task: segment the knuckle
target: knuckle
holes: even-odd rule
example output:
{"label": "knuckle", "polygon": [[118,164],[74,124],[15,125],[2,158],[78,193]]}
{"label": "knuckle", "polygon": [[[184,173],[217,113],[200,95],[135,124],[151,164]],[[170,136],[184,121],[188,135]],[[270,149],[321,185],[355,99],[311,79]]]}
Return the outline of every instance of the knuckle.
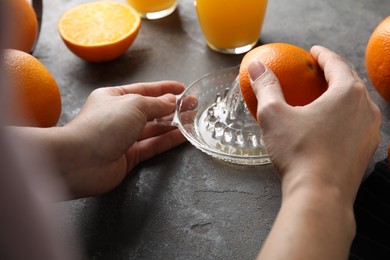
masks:
{"label": "knuckle", "polygon": [[361,80],[355,79],[354,82],[353,87],[354,85],[355,90],[359,93],[363,95],[363,94],[365,95],[367,91],[367,89],[365,85]]}
{"label": "knuckle", "polygon": [[141,95],[136,93],[132,93],[134,94],[127,95],[128,98],[130,102],[134,102],[136,104],[142,104],[144,101],[144,96]]}
{"label": "knuckle", "polygon": [[148,108],[148,103],[145,97],[139,94],[131,94],[129,100],[130,103],[135,104],[133,105],[141,110],[147,110]]}
{"label": "knuckle", "polygon": [[379,108],[379,107],[374,104],[373,107],[374,120],[375,124],[379,130],[381,124],[382,118],[381,112]]}
{"label": "knuckle", "polygon": [[360,80],[360,77],[358,73],[354,70],[352,70],[352,74],[355,78]]}
{"label": "knuckle", "polygon": [[339,55],[335,53],[332,52],[331,54],[331,58],[335,61],[341,62],[343,63],[347,63],[345,59]]}
{"label": "knuckle", "polygon": [[279,83],[279,81],[277,77],[273,75],[269,75],[269,74],[259,79],[260,80],[260,84],[258,84],[262,87],[272,86],[280,84]]}
{"label": "knuckle", "polygon": [[320,57],[322,58],[328,62],[331,63],[345,63],[346,65],[346,62],[344,58],[343,58],[339,55],[333,52],[328,52],[324,53],[320,53],[324,55]]}
{"label": "knuckle", "polygon": [[94,89],[91,93],[91,96],[96,96],[100,95],[103,91],[103,88],[96,88],[98,89]]}
{"label": "knuckle", "polygon": [[347,84],[351,87],[349,87],[347,92],[345,93],[355,99],[360,100],[367,98],[368,95],[366,86],[365,85],[360,79],[352,78]]}
{"label": "knuckle", "polygon": [[282,107],[281,103],[276,101],[277,100],[267,100],[263,102],[262,103],[262,104],[258,106],[258,116],[261,118],[266,118],[271,117],[276,114],[278,114],[281,112],[282,108]]}

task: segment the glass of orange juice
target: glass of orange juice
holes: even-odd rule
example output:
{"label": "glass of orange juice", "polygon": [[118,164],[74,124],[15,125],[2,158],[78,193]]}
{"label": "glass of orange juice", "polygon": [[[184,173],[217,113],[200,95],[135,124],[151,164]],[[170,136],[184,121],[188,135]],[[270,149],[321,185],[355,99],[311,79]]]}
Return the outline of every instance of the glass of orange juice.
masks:
{"label": "glass of orange juice", "polygon": [[177,0],[127,0],[128,4],[134,8],[140,15],[142,18],[151,19],[158,19],[167,16],[173,12],[175,11],[177,4]]}
{"label": "glass of orange juice", "polygon": [[195,0],[195,6],[199,22],[207,43],[210,48],[223,53],[236,54],[247,52],[257,44],[261,30],[264,18],[266,12],[267,0]]}

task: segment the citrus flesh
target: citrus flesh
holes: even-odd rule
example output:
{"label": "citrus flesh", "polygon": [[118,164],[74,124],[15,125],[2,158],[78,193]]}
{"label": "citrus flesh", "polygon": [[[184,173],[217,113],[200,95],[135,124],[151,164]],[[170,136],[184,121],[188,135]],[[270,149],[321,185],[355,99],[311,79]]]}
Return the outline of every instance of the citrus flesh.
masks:
{"label": "citrus flesh", "polygon": [[97,62],[113,60],[123,54],[132,44],[138,34],[140,27],[142,21],[134,9],[127,5],[122,3],[105,1],[82,4],[72,8],[64,13],[61,18],[58,25],[59,32],[67,47],[75,54],[81,58],[93,62]]}

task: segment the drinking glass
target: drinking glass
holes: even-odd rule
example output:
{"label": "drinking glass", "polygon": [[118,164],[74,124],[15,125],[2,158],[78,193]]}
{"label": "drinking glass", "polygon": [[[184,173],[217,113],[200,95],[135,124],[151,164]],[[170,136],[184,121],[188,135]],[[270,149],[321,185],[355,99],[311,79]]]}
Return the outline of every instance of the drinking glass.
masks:
{"label": "drinking glass", "polygon": [[168,16],[169,15],[176,10],[177,2],[176,0],[127,0],[128,4],[134,8],[140,15],[142,18],[151,19],[157,19]]}
{"label": "drinking glass", "polygon": [[223,53],[236,54],[247,52],[257,44],[266,12],[267,0],[195,0],[195,6],[199,22],[208,46],[212,49]]}

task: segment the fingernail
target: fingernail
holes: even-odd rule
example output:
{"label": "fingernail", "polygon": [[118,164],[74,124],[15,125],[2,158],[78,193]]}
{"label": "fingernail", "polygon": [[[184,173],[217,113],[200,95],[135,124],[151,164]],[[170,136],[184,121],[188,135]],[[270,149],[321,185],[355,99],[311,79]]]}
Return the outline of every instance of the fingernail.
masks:
{"label": "fingernail", "polygon": [[251,83],[252,83],[258,79],[262,75],[263,75],[266,70],[265,66],[259,61],[255,60],[256,61],[251,61],[248,65],[248,70],[250,78]]}

